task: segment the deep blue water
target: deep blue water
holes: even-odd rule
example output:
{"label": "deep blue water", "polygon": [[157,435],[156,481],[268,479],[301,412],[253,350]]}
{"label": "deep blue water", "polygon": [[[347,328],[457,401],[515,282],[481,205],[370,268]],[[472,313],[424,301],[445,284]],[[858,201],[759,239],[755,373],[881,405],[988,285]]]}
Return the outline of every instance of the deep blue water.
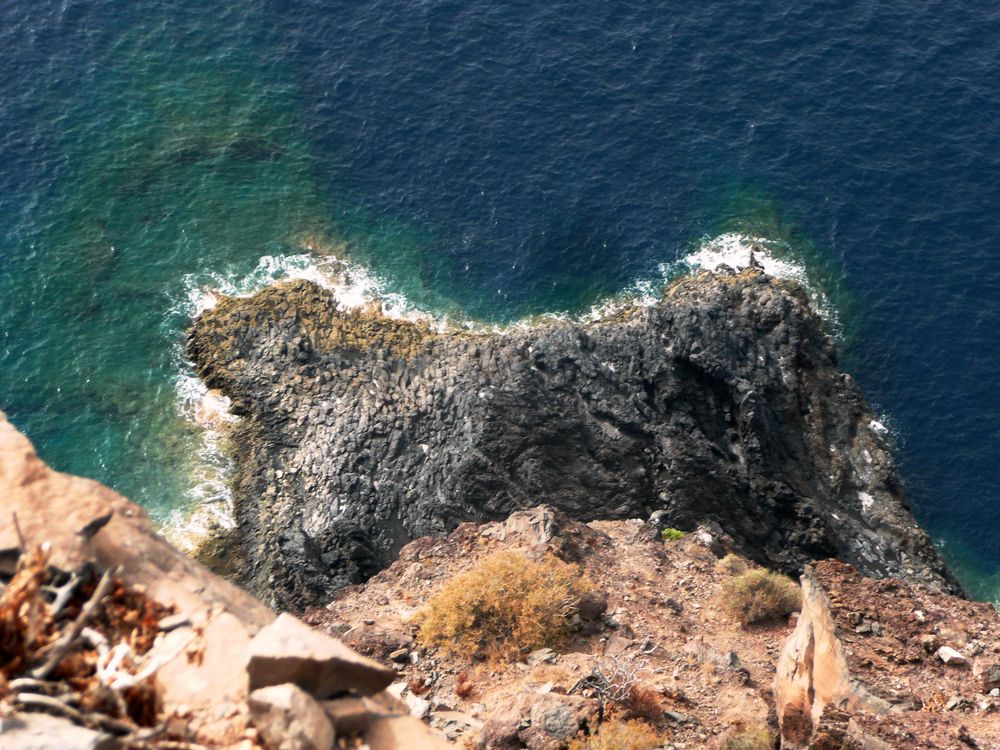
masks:
{"label": "deep blue water", "polygon": [[1000,595],[1000,518],[993,498],[1000,483],[1000,397],[996,372],[1000,350],[1000,9],[987,3],[878,2],[788,3],[514,2],[242,2],[208,8],[191,0],[142,0],[132,3],[7,0],[0,13],[0,404],[58,468],[93,476],[144,502],[161,518],[192,500],[200,436],[178,411],[179,347],[190,310],[186,295],[200,284],[247,277],[263,256],[284,256],[323,246],[360,262],[419,308],[502,321],[546,310],[580,311],[689,254],[706,238],[735,230],[778,240],[830,298],[841,326],[846,365],[894,430],[912,505],[978,596]]}

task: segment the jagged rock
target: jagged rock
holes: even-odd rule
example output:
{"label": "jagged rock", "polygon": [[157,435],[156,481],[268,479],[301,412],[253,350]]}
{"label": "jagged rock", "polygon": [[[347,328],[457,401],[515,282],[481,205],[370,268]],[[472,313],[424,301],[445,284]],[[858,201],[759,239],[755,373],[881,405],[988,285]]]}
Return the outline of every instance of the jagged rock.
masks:
{"label": "jagged rock", "polygon": [[250,644],[248,668],[250,690],[291,682],[319,698],[326,698],[341,692],[353,691],[366,695],[371,695],[387,687],[395,678],[395,673],[370,659],[354,652],[338,640],[320,634],[290,614],[282,613],[274,622],[260,631]]}
{"label": "jagged rock", "polygon": [[248,702],[251,718],[268,750],[331,750],[335,737],[333,726],[321,706],[308,694],[296,685],[287,683],[258,689],[251,692]]}
{"label": "jagged rock", "polygon": [[478,749],[483,750],[560,750],[568,740],[581,731],[596,725],[600,705],[593,699],[552,693],[542,694],[521,694],[513,699],[508,707],[500,711],[486,721],[481,731]]}
{"label": "jagged rock", "polygon": [[[188,352],[205,381],[228,396],[241,420],[234,435],[236,532],[233,543],[246,560],[240,579],[250,590],[288,609],[322,602],[333,589],[365,580],[393,560],[401,546],[416,537],[450,531],[463,521],[499,519],[520,508],[544,502],[580,520],[642,518],[663,510],[660,522],[688,530],[711,518],[732,538],[735,548],[761,563],[796,574],[808,560],[837,556],[873,576],[896,576],[959,591],[926,534],[917,527],[905,504],[892,453],[852,378],[837,371],[836,351],[800,287],[750,270],[735,275],[703,273],[671,285],[659,305],[626,309],[597,322],[556,321],[497,334],[434,331],[425,323],[390,319],[373,310],[341,312],[331,292],[305,281],[278,285],[250,298],[226,298],[200,316],[189,334]],[[275,353],[294,340],[310,340],[309,357],[304,362]],[[544,523],[531,530],[541,544],[551,533]]]}
{"label": "jagged rock", "polygon": [[775,699],[782,740],[782,747],[791,750],[813,747],[812,740],[822,727],[824,734],[831,734],[830,715],[844,715],[841,724],[846,722],[848,714],[861,710],[873,713],[885,713],[890,707],[887,702],[870,693],[865,687],[851,677],[843,647],[836,633],[836,626],[830,610],[830,604],[811,567],[807,566],[801,578],[802,590],[802,606],[796,629],[788,639],[777,664],[774,687]]}
{"label": "jagged rock", "polygon": [[936,653],[939,659],[946,664],[953,666],[964,666],[968,664],[968,658],[953,648],[948,646],[941,646]]}
{"label": "jagged rock", "polygon": [[113,736],[79,726],[65,719],[38,713],[22,713],[11,717],[0,718],[0,750],[118,750],[120,743]]}

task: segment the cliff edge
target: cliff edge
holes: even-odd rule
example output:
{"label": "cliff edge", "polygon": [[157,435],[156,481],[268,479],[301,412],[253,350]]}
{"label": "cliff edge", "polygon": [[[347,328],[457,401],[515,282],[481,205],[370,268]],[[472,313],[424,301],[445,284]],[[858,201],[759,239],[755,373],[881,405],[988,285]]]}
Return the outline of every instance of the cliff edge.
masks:
{"label": "cliff edge", "polygon": [[850,376],[838,371],[835,347],[799,285],[752,270],[698,274],[670,285],[657,305],[625,309],[595,322],[554,321],[492,333],[434,331],[428,324],[392,319],[373,309],[343,312],[330,292],[310,282],[285,283],[248,298],[225,298],[198,318],[189,334],[188,352],[204,382],[231,398],[233,412],[243,418],[232,434],[237,529],[222,548],[237,581],[275,606],[294,609],[326,600],[335,589],[366,579],[392,562],[402,545],[423,535],[447,533],[463,521],[499,520],[514,511],[545,502],[579,520],[658,517],[660,524],[689,530],[707,518],[721,525],[743,555],[796,575],[809,560],[836,557],[875,577],[893,576],[958,593],[961,589],[907,509],[900,478],[883,430]]}

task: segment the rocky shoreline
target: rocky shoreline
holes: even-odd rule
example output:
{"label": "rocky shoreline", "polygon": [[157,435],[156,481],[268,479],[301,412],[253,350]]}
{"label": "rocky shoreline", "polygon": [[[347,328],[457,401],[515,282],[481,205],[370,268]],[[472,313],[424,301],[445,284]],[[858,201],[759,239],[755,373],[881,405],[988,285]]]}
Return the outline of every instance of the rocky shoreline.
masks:
{"label": "rocky shoreline", "polygon": [[796,575],[810,560],[834,557],[854,565],[864,574],[926,583],[952,593],[962,590],[909,512],[891,450],[854,381],[838,370],[835,347],[799,285],[751,270],[700,274],[675,282],[655,306],[629,308],[592,323],[561,321],[501,333],[439,332],[424,323],[391,319],[372,309],[340,312],[332,293],[310,282],[285,283],[248,298],[225,298],[198,318],[189,334],[188,353],[204,382],[228,396],[241,420],[233,430],[235,531],[208,548],[240,584],[278,608],[298,609],[328,600],[335,591],[386,568],[404,544],[420,536],[446,533],[464,521],[500,520],[512,512],[544,502],[579,520],[650,517],[665,526],[689,529],[707,520],[720,525],[743,555]]}

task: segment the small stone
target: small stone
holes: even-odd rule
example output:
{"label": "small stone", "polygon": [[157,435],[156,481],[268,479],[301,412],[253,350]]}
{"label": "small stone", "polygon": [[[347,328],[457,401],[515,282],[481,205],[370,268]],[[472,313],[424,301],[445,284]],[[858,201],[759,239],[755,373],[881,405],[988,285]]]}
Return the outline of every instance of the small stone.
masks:
{"label": "small stone", "polygon": [[946,664],[954,666],[962,666],[966,665],[968,661],[966,657],[956,650],[948,646],[942,646],[936,652],[938,657]]}
{"label": "small stone", "polygon": [[334,729],[322,707],[309,695],[296,685],[288,683],[262,688],[251,692],[248,701],[251,719],[268,750],[331,750],[335,737]]}
{"label": "small stone", "polygon": [[191,621],[186,615],[180,614],[176,614],[165,617],[158,622],[158,629],[163,632],[169,632],[178,628],[191,626]]}
{"label": "small stone", "polygon": [[405,648],[400,648],[390,653],[389,657],[391,661],[399,663],[405,663],[408,659],[409,650]]}
{"label": "small stone", "polygon": [[556,652],[550,648],[541,648],[531,652],[528,656],[527,663],[531,666],[536,666],[545,663],[551,663],[555,661],[557,657]]}

